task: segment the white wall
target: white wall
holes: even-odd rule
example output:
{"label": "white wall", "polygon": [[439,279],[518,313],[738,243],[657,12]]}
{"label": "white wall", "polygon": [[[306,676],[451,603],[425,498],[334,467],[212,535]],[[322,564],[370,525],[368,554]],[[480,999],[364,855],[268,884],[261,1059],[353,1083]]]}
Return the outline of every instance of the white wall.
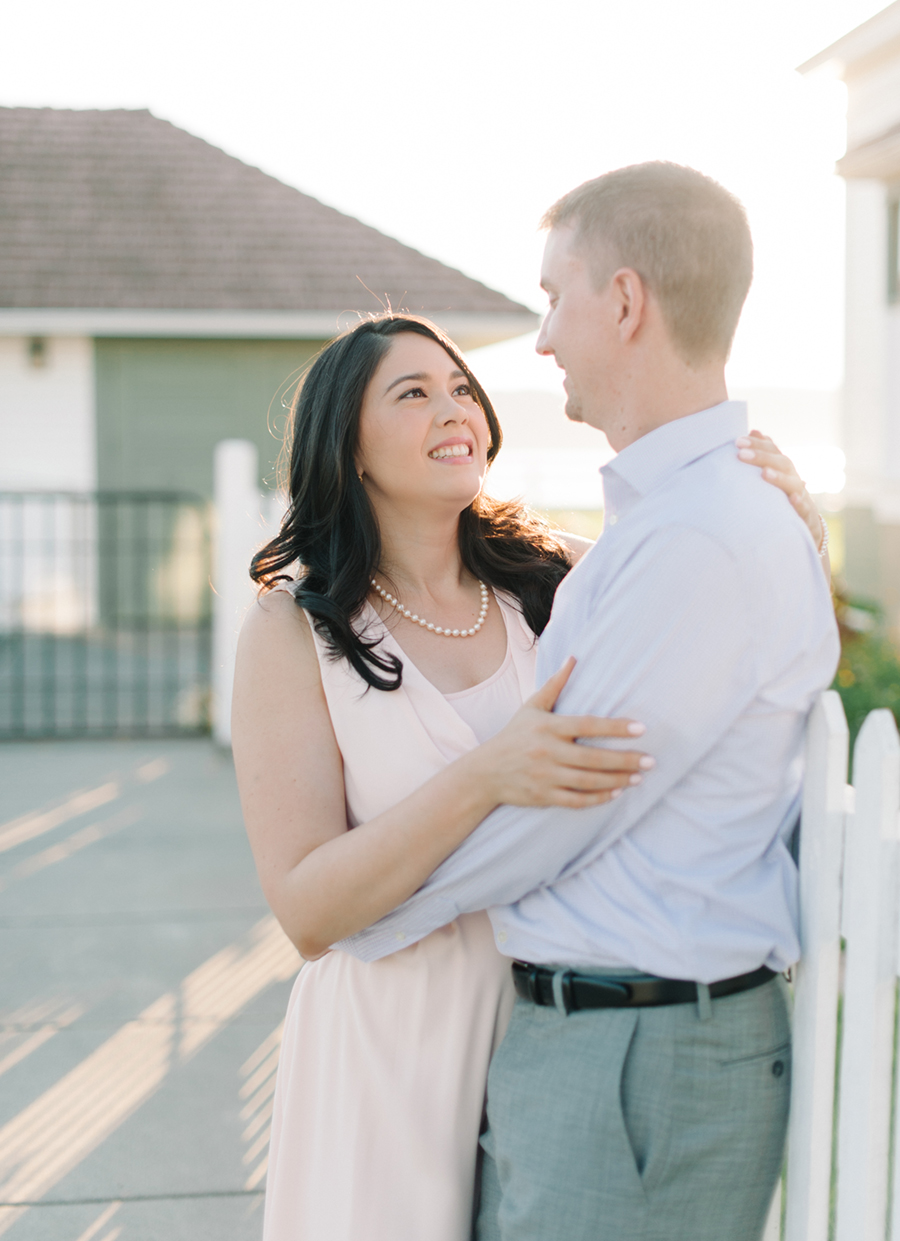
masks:
{"label": "white wall", "polygon": [[885,454],[884,469],[888,482],[887,495],[882,497],[878,507],[878,516],[885,521],[900,522],[900,305],[893,305],[885,308],[885,373],[884,392]]}
{"label": "white wall", "polygon": [[[897,357],[900,332],[897,307],[887,305],[887,186],[880,180],[849,179],[847,186],[846,349],[843,437],[847,460],[847,503],[872,508],[878,521],[900,523],[900,361]],[[847,146],[850,151],[892,130],[900,121],[900,56],[897,44],[897,12],[883,11],[880,36],[869,48],[860,46],[844,76],[848,87]]]}
{"label": "white wall", "polygon": [[843,419],[843,438],[847,461],[847,504],[874,507],[882,491],[886,448],[885,414],[887,237],[886,189],[879,181],[851,180],[847,184],[847,227],[845,373]]}
{"label": "white wall", "polygon": [[85,337],[48,337],[43,366],[31,364],[28,337],[0,337],[0,490],[90,490],[96,487],[96,445],[93,341]]}
{"label": "white wall", "polygon": [[848,74],[846,80],[848,88],[847,145],[850,150],[886,132],[900,121],[900,57],[889,53],[879,62],[867,64],[861,72]]}

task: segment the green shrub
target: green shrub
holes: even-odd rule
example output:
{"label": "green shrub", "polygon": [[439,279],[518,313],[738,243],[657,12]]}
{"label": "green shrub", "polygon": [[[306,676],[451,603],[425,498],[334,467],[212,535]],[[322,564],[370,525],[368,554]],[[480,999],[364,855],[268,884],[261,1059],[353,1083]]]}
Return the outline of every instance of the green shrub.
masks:
{"label": "green shrub", "polygon": [[890,708],[900,726],[900,658],[885,630],[883,614],[879,605],[867,600],[851,599],[839,591],[835,591],[835,609],[841,637],[841,657],[833,687],[841,697],[849,726],[851,748],[867,713],[876,708]]}

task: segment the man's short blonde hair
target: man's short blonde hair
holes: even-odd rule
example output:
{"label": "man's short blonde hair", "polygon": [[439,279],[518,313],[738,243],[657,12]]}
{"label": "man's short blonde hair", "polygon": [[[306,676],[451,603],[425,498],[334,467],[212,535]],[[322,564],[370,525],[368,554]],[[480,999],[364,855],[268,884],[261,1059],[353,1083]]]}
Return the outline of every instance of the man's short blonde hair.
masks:
{"label": "man's short blonde hair", "polygon": [[604,287],[614,272],[622,267],[633,268],[656,298],[675,347],[689,365],[699,365],[716,357],[727,357],[753,274],[752,242],[744,206],[716,181],[692,169],[668,162],[650,162],[615,170],[585,183],[565,195],[547,211],[541,223],[544,228],[570,227],[575,230],[576,246],[585,251],[598,288]]}

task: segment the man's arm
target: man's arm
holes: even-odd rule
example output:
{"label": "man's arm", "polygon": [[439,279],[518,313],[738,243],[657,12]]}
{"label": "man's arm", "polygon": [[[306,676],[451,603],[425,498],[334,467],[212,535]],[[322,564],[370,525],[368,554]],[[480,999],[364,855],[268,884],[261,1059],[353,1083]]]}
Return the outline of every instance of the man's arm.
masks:
{"label": "man's arm", "polygon": [[572,651],[579,661],[556,709],[559,713],[630,717],[648,725],[642,744],[658,763],[638,788],[630,789],[617,801],[588,810],[502,806],[493,812],[408,901],[373,926],[337,945],[364,960],[374,960],[405,947],[465,912],[508,904],[583,867],[638,821],[699,760],[743,710],[756,692],[750,615],[742,578],[730,554],[708,536],[689,528],[671,527],[654,533],[634,554],[596,601],[588,625]]}

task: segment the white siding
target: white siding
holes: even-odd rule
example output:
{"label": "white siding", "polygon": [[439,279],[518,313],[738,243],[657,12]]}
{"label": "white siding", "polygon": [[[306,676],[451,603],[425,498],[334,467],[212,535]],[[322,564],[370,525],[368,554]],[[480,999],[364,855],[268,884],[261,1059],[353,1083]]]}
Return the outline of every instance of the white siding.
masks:
{"label": "white siding", "polygon": [[93,341],[86,337],[48,337],[43,366],[32,365],[28,337],[0,337],[0,490],[92,490],[96,485],[96,446]]}
{"label": "white siding", "polygon": [[900,121],[900,57],[895,55],[878,63],[866,66],[862,72],[849,74],[846,79],[848,87],[848,149],[852,149],[882,135]]}
{"label": "white siding", "polygon": [[892,305],[885,309],[885,424],[886,428],[885,447],[885,472],[891,483],[890,495],[884,499],[879,507],[880,519],[900,523],[900,305]]}
{"label": "white siding", "polygon": [[849,180],[847,184],[846,341],[844,400],[842,438],[847,460],[847,503],[854,505],[876,505],[883,489],[883,476],[886,446],[885,406],[886,352],[886,189],[880,182]]}

